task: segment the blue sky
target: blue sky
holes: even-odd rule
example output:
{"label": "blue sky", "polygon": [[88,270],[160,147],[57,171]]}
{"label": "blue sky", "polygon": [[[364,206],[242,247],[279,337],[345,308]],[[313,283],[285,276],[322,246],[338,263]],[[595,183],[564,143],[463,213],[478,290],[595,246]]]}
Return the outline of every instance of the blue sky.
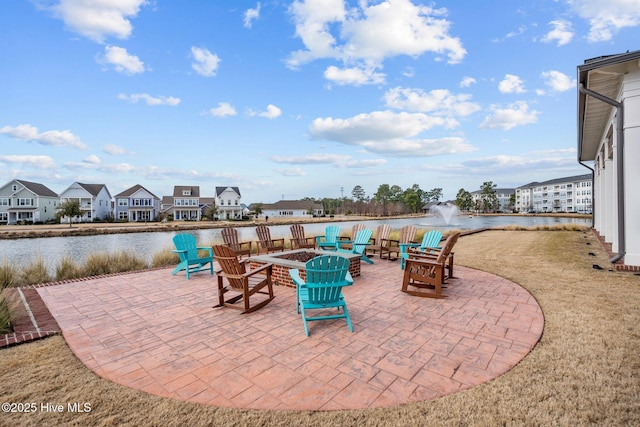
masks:
{"label": "blue sky", "polygon": [[371,197],[380,184],[443,189],[444,199],[453,199],[460,188],[476,191],[487,180],[502,188],[589,172],[576,161],[576,67],[589,58],[637,50],[640,37],[640,2],[624,0],[549,0],[525,2],[498,0],[483,2],[398,0],[376,1],[311,0],[279,1],[11,0],[0,3],[0,185],[17,178],[42,183],[59,193],[75,181],[106,184],[112,196],[138,183],[160,197],[171,194],[174,185],[199,185],[203,196],[213,196],[215,186],[239,186],[245,203],[272,203],[280,199],[348,196],[357,184]]}

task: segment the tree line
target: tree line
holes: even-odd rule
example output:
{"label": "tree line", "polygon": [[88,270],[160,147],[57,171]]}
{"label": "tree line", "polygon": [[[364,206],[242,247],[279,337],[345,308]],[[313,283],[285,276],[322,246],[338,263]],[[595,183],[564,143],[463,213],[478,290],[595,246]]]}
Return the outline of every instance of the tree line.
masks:
{"label": "tree line", "polygon": [[[443,188],[434,188],[430,190],[422,190],[418,183],[404,189],[397,185],[381,184],[372,195],[368,195],[362,186],[357,185],[353,188],[349,197],[315,199],[311,197],[303,198],[321,204],[325,213],[329,215],[338,214],[353,214],[369,216],[383,216],[419,213],[428,205],[442,203]],[[454,202],[461,211],[495,212],[500,209],[500,203],[496,194],[497,185],[490,181],[482,183],[479,195],[474,199],[473,194],[462,187],[458,192]],[[515,205],[515,193],[512,197],[512,204]]]}

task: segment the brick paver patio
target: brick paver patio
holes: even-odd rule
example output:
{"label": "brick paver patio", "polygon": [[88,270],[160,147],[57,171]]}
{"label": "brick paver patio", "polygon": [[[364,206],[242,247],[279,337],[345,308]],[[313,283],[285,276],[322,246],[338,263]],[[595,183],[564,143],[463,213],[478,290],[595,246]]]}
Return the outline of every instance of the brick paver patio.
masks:
{"label": "brick paver patio", "polygon": [[171,269],[160,269],[38,288],[39,293],[58,323],[70,348],[83,363],[99,375],[119,384],[156,395],[219,406],[260,409],[329,410],[389,406],[435,398],[469,388],[497,377],[512,368],[532,350],[542,334],[544,321],[541,309],[532,296],[521,287],[505,279],[479,271],[456,266],[455,277],[445,291],[451,297],[441,300],[413,297],[400,292],[402,276],[398,263],[376,259],[376,264],[363,266],[362,273],[353,286],[343,289],[356,332],[350,333],[343,320],[310,323],[310,338],[305,336],[302,321],[295,311],[295,289],[275,286],[276,298],[263,309],[243,316],[233,309],[211,308],[216,302],[215,278],[207,273],[194,274],[189,281],[183,275],[171,276]]}

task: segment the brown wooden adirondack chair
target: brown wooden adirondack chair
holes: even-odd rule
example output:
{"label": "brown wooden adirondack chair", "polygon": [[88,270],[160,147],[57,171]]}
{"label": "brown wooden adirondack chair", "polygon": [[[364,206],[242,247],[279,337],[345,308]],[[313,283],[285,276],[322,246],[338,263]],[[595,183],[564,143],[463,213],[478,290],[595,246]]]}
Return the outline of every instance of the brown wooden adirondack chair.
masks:
{"label": "brown wooden adirondack chair", "polygon": [[408,225],[401,228],[400,233],[400,240],[389,240],[389,245],[380,253],[381,258],[384,258],[383,253],[386,252],[387,254],[387,258],[391,260],[391,255],[395,254],[394,259],[398,260],[401,251],[400,244],[408,244],[415,243],[416,227],[411,225]]}
{"label": "brown wooden adirondack chair", "polygon": [[264,252],[263,251],[267,253],[279,251],[284,251],[284,238],[278,239],[271,239],[270,232],[268,227],[264,225],[260,225],[256,227],[256,231],[259,240],[258,245],[258,253]]}
{"label": "brown wooden adirondack chair", "polygon": [[308,248],[315,249],[315,237],[305,237],[304,229],[301,224],[294,224],[290,226],[291,234],[292,234],[291,245],[292,249],[299,249]]}
{"label": "brown wooden adirondack chair", "polygon": [[[219,303],[214,307],[228,307],[240,310],[244,313],[248,313],[262,308],[275,298],[273,290],[272,277],[272,264],[266,264],[258,268],[248,271],[246,269],[247,260],[240,262],[235,251],[225,245],[213,245],[214,258],[222,270],[216,272],[218,280],[218,295]],[[250,301],[257,294],[267,295],[267,299],[263,299],[258,303],[251,306]],[[237,295],[225,300],[225,293],[233,291]],[[224,279],[226,279],[228,285],[224,286]]]}
{"label": "brown wooden adirondack chair", "polygon": [[372,244],[366,247],[366,253],[373,252],[374,254],[378,252],[381,259],[383,258],[382,254],[388,247],[390,243],[389,240],[391,230],[391,226],[388,224],[380,224],[377,228]]}
{"label": "brown wooden adirondack chair", "polygon": [[236,229],[229,227],[223,228],[221,232],[223,240],[226,246],[227,246],[234,250],[237,256],[242,256],[244,255],[251,256],[252,242],[238,242],[238,234]]}
{"label": "brown wooden adirondack chair", "polygon": [[[454,233],[448,237],[445,241],[441,251],[433,256],[417,255],[411,254],[409,258],[405,260],[405,266],[402,287],[402,291],[414,296],[436,298],[446,298],[447,295],[442,294],[442,288],[446,279],[451,277],[451,268],[449,268],[449,275],[445,275],[445,272],[448,268],[447,264],[454,245],[459,237],[461,233]],[[414,291],[408,287],[418,288]],[[428,289],[433,291],[424,291],[424,289]]]}

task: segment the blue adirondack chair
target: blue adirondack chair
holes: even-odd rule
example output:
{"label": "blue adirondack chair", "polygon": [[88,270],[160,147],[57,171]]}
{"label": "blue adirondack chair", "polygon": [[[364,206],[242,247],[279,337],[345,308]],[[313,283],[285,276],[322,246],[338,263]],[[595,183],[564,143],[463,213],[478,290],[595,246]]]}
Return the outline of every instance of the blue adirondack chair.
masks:
{"label": "blue adirondack chair", "polygon": [[340,231],[340,226],[328,226],[325,230],[325,236],[316,236],[316,245],[319,250],[336,250],[338,246],[338,243]]}
{"label": "blue adirondack chair", "polygon": [[[173,241],[176,248],[173,252],[178,254],[180,258],[180,262],[171,274],[174,275],[180,271],[185,270],[186,278],[189,279],[191,273],[202,271],[208,269],[213,275],[213,252],[211,247],[197,247],[195,236],[188,234],[182,233],[174,236]],[[208,256],[201,257],[199,251],[208,251]]]}
{"label": "blue adirondack chair", "polygon": [[422,242],[419,244],[414,243],[400,244],[401,269],[404,270],[405,266],[405,261],[409,256],[409,250],[416,250],[422,252],[430,252],[435,249],[435,250],[439,250],[442,248],[439,245],[442,239],[443,235],[440,231],[436,230],[431,230],[424,234]]}
{"label": "blue adirondack chair", "polygon": [[[370,242],[372,234],[372,229],[361,229],[356,235],[354,241],[338,241],[338,252],[349,253],[360,255],[361,259],[370,264],[374,264],[374,261],[367,257],[365,251]],[[347,250],[340,247],[344,244],[348,244],[352,247]]]}
{"label": "blue adirondack chair", "polygon": [[[289,273],[297,288],[297,313],[301,313],[306,335],[309,336],[308,322],[313,321],[345,318],[351,333],[353,328],[345,300],[342,294],[342,287],[353,285],[353,280],[348,270],[350,263],[349,259],[336,255],[323,255],[314,258],[306,263],[306,281],[301,278],[298,269],[290,269]],[[338,313],[311,317],[306,311],[321,309],[329,309],[337,307]]]}

